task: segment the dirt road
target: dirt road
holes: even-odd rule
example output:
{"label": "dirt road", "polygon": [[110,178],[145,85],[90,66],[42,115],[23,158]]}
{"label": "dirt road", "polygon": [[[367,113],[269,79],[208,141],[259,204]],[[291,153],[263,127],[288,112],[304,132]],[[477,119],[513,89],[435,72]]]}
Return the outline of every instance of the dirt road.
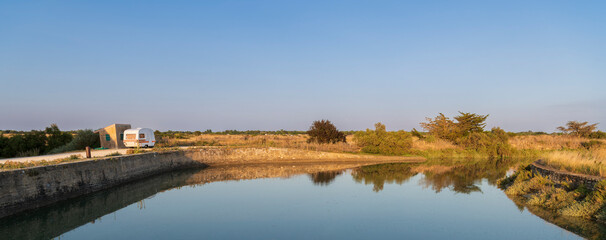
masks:
{"label": "dirt road", "polygon": [[[14,158],[0,159],[0,165],[7,161],[15,162],[19,162],[38,161],[45,160],[49,161],[64,158],[70,157],[72,155],[77,155],[81,158],[86,158],[85,151],[77,151],[73,152],[70,152],[57,154],[47,155],[28,157]],[[102,157],[117,152],[121,154],[126,154],[127,149],[107,149],[103,150],[91,150],[92,157]]]}

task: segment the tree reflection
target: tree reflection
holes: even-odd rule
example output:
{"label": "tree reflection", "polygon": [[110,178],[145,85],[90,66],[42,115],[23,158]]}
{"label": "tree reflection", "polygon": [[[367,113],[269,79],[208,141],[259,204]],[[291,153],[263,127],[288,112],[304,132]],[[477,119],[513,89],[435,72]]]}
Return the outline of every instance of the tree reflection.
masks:
{"label": "tree reflection", "polygon": [[329,185],[330,183],[334,181],[337,176],[341,175],[344,171],[323,171],[325,172],[321,172],[313,173],[309,174],[310,179],[311,179],[314,184],[314,185],[325,186]]}
{"label": "tree reflection", "polygon": [[365,184],[373,184],[373,191],[378,192],[384,189],[384,183],[396,183],[400,185],[408,180],[412,177],[418,173],[411,171],[412,164],[394,163],[392,164],[384,164],[368,166],[357,168],[352,170],[352,176],[355,181],[359,183],[363,182]]}
{"label": "tree reflection", "polygon": [[446,188],[450,189],[458,193],[468,194],[474,192],[482,192],[481,188],[477,185],[484,179],[491,185],[496,185],[497,180],[503,177],[511,167],[518,163],[515,161],[495,161],[483,160],[471,162],[450,162],[442,160],[436,163],[408,164],[404,163],[384,164],[360,167],[353,170],[352,175],[354,180],[359,183],[369,184],[373,184],[373,191],[378,192],[384,189],[384,183],[394,183],[401,184],[418,174],[422,172],[423,176],[419,181],[420,186],[433,189],[437,193]]}

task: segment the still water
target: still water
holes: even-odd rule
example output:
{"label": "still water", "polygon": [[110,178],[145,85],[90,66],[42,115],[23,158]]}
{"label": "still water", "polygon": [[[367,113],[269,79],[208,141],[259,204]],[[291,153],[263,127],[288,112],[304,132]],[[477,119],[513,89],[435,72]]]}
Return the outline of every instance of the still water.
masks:
{"label": "still water", "polygon": [[491,163],[460,166],[449,166],[418,164],[387,164],[359,167],[348,165],[282,165],[246,166],[183,171],[164,174],[0,220],[1,239],[264,239],[540,239],[600,239],[606,235],[602,225],[580,219],[563,219],[551,216],[547,212],[518,205],[495,186],[498,179],[504,176],[511,166]]}

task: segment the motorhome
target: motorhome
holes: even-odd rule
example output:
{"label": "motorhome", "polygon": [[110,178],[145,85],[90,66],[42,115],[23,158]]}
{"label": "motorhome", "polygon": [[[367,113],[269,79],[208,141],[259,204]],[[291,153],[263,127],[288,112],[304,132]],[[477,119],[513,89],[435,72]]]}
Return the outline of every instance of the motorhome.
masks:
{"label": "motorhome", "polygon": [[141,147],[145,148],[154,146],[156,142],[153,130],[148,128],[138,128],[134,129],[128,129],[124,131],[124,138],[123,142],[126,147]]}

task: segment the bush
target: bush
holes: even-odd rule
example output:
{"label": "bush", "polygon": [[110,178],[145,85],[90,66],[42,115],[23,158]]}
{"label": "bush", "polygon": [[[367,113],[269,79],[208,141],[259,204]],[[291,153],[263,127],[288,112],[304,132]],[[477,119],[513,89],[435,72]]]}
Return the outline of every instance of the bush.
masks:
{"label": "bush", "polygon": [[49,152],[52,153],[58,153],[70,151],[81,150],[88,146],[92,148],[100,147],[100,141],[99,134],[94,132],[88,128],[84,130],[79,130],[76,132],[76,136],[72,141],[67,144],[60,147],[54,149]]}
{"label": "bush", "polygon": [[44,153],[47,149],[47,138],[45,132],[33,130],[29,132],[22,134],[15,135],[9,138],[0,136],[0,157],[8,158],[17,156],[21,157],[28,156],[32,156]]}
{"label": "bush", "polygon": [[322,120],[318,121],[314,121],[307,133],[310,137],[307,142],[327,143],[346,142],[346,137],[344,133],[339,131],[329,120]]}
{"label": "bush", "polygon": [[599,131],[593,132],[589,135],[590,138],[597,139],[606,139],[606,132],[604,132],[597,130]]}
{"label": "bush", "polygon": [[410,152],[412,145],[412,135],[409,133],[401,130],[396,132],[387,132],[385,126],[381,123],[375,123],[375,130],[366,129],[366,131],[355,132],[354,139],[361,148],[363,152],[376,154],[397,155],[402,155]]}
{"label": "bush", "polygon": [[473,150],[480,152],[487,153],[491,158],[496,157],[503,157],[511,155],[512,147],[508,144],[508,140],[509,136],[505,131],[499,128],[494,128],[489,132],[473,132],[466,136],[457,139],[455,143],[468,149]]}
{"label": "bush", "polygon": [[595,148],[601,147],[603,144],[604,146],[603,142],[596,140],[589,140],[591,141],[581,142],[581,146],[586,149],[589,150]]}
{"label": "bush", "polygon": [[71,141],[72,141],[73,137],[70,133],[66,132],[61,132],[57,125],[55,124],[51,124],[51,126],[46,128],[45,132],[47,136],[47,147],[46,151],[49,151],[58,147],[65,145]]}

